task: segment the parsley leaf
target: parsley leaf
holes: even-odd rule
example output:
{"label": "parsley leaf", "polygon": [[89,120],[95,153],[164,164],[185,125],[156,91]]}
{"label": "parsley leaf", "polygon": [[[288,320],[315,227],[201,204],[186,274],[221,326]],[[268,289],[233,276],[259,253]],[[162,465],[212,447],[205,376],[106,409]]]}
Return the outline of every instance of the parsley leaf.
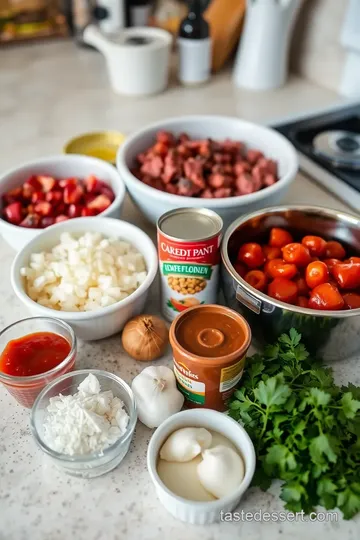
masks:
{"label": "parsley leaf", "polygon": [[360,511],[360,389],[352,384],[341,388],[335,384],[331,368],[323,366],[319,360],[310,356],[301,340],[301,336],[294,328],[287,334],[282,334],[277,342],[265,348],[263,355],[257,354],[248,360],[244,375],[229,404],[229,415],[244,425],[254,443],[257,455],[257,469],[252,483],[265,490],[269,488],[272,478],[283,480],[281,495],[287,509],[294,512],[302,511],[310,512],[319,504],[330,510],[337,506],[343,513],[345,519],[349,519]]}

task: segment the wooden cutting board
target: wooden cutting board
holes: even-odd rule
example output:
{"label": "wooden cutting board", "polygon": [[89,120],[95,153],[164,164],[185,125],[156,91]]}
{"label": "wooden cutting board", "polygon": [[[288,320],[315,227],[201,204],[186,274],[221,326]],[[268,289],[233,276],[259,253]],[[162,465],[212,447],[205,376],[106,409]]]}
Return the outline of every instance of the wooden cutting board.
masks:
{"label": "wooden cutting board", "polygon": [[222,67],[231,54],[238,42],[240,35],[246,8],[246,0],[213,0],[205,11],[204,15],[209,24],[213,43],[212,70],[217,71]]}

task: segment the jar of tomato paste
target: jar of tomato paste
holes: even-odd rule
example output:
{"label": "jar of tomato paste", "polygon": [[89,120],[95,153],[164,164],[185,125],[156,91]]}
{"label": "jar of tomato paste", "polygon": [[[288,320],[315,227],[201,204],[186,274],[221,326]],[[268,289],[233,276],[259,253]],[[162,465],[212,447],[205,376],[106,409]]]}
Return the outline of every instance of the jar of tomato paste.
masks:
{"label": "jar of tomato paste", "polygon": [[190,308],[178,316],[173,322],[170,328],[170,342],[173,349],[174,369],[178,387],[185,397],[187,407],[204,407],[223,411],[227,408],[225,403],[233,393],[242,376],[245,363],[245,357],[251,341],[251,330],[245,319],[235,311],[220,305],[203,305]]}
{"label": "jar of tomato paste", "polygon": [[219,251],[223,222],[219,215],[212,211],[204,208],[180,208],[168,212],[161,216],[158,222],[158,251],[161,280],[162,311],[165,318],[171,321],[181,312],[194,305],[216,303],[218,290],[220,255]]}

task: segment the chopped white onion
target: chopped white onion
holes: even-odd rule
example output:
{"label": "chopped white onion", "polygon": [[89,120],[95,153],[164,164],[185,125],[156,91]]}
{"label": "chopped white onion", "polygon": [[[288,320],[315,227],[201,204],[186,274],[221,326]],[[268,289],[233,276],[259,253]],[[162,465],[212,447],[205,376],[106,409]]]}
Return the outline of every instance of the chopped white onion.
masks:
{"label": "chopped white onion", "polygon": [[53,247],[50,252],[33,253],[30,257],[29,266],[21,269],[20,273],[24,280],[26,292],[32,300],[46,307],[61,311],[90,311],[111,305],[125,298],[135,291],[143,282],[147,275],[145,261],[143,255],[129,243],[115,238],[105,238],[98,233],[87,232],[78,239],[67,233],[63,233],[60,238],[60,243]]}

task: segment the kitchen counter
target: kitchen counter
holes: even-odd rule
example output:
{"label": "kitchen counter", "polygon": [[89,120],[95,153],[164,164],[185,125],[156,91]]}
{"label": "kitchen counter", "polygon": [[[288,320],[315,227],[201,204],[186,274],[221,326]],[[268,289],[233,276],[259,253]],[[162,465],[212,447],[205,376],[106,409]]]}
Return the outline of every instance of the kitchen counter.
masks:
{"label": "kitchen counter", "polygon": [[[233,115],[261,122],[295,113],[329,106],[340,100],[337,95],[293,77],[284,89],[265,94],[240,91],[232,87],[228,72],[214,77],[210,84],[201,88],[185,89],[173,85],[166,93],[149,98],[133,99],[117,96],[110,90],[103,56],[94,51],[76,48],[70,41],[4,49],[0,56],[0,111],[1,171],[30,159],[61,152],[64,143],[76,134],[103,129],[118,129],[126,134],[148,123],[169,116],[207,113]],[[146,469],[146,450],[152,432],[139,423],[130,452],[120,467],[103,477],[89,481],[73,478],[58,472],[35,445],[29,430],[29,411],[17,405],[4,389],[0,386],[0,540],[158,540],[165,537],[174,540],[232,540],[248,537],[252,540],[286,538],[311,540],[326,536],[327,540],[355,540],[358,536],[360,519],[346,522],[339,515],[337,523],[307,522],[249,522],[221,523],[206,527],[193,527],[174,520],[163,508],[157,499]],[[144,366],[130,359],[122,350],[120,336],[97,342],[79,344],[78,368],[102,368],[116,373],[129,383]],[[28,315],[11,290],[9,270],[15,253],[0,239],[0,328]],[[286,202],[311,203],[342,209],[346,207],[300,173],[287,196]],[[275,484],[267,494],[252,487],[238,507],[246,512],[279,512],[284,509]],[[338,382],[360,383],[360,371],[356,359],[334,366]],[[154,238],[155,232],[128,200],[122,217],[140,226]],[[158,307],[157,285],[152,289],[147,308],[148,312],[156,312]],[[171,363],[170,353],[156,364]]]}

